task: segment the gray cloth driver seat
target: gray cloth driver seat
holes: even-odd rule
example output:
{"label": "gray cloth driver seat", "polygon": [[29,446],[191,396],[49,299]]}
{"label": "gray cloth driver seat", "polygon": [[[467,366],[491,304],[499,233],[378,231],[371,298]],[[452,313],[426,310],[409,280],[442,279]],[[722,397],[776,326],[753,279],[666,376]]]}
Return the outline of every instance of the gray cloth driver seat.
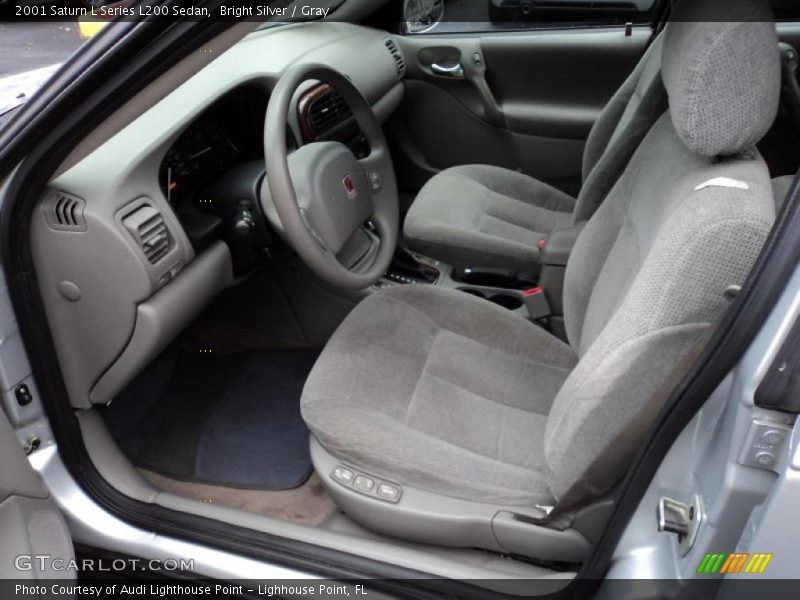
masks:
{"label": "gray cloth driver seat", "polygon": [[[622,478],[660,407],[651,403],[656,391],[726,307],[725,288],[743,283],[770,230],[775,215],[769,173],[755,146],[772,123],[778,104],[780,70],[777,40],[766,3],[746,3],[759,8],[749,22],[692,22],[692,9],[704,3],[693,0],[678,6],[664,36],[662,72],[670,106],[644,139],[624,172],[581,233],[567,265],[564,295],[568,345],[530,322],[480,298],[435,286],[397,286],[370,295],[353,310],[329,341],[308,378],[301,401],[302,414],[311,431],[312,460],[329,493],[353,520],[382,533],[429,543],[482,548],[550,560],[580,561],[589,553],[591,536],[585,522],[592,506]],[[566,520],[546,521],[547,508],[568,498],[574,508]]]}
{"label": "gray cloth driver seat", "polygon": [[664,93],[659,70],[662,41],[660,35],[648,48],[635,69],[606,105],[590,131],[582,159],[582,186],[577,198],[536,179],[513,170],[487,165],[465,165],[449,168],[431,178],[419,192],[408,212],[404,224],[404,236],[410,248],[423,254],[459,266],[501,267],[529,272],[538,272],[539,252],[537,242],[553,230],[587,220],[610,190],[643,137],[665,108]]}

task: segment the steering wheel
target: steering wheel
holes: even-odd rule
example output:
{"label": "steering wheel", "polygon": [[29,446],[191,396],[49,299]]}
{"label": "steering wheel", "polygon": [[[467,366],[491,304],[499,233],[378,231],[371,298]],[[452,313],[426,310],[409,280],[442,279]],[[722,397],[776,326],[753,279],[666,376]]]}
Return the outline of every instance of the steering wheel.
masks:
{"label": "steering wheel", "polygon": [[[278,81],[270,98],[265,119],[264,138],[267,172],[267,185],[261,185],[262,208],[313,273],[336,287],[355,290],[369,287],[386,272],[395,250],[399,220],[398,195],[394,172],[386,141],[369,103],[347,77],[329,67],[318,64],[303,64],[291,68]],[[331,86],[347,103],[369,144],[370,154],[359,161],[343,143],[330,141],[309,143],[287,155],[287,118],[292,99],[299,85],[308,80],[318,80]],[[368,220],[375,228],[366,227]]]}

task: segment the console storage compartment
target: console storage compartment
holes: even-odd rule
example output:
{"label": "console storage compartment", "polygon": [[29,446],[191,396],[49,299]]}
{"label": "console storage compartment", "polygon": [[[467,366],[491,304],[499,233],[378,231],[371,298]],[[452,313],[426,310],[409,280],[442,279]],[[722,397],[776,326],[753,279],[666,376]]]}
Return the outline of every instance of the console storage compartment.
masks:
{"label": "console storage compartment", "polygon": [[563,293],[565,272],[568,259],[581,231],[586,223],[581,222],[571,227],[554,230],[546,239],[542,249],[542,267],[539,278],[539,285],[543,289],[548,302],[551,314],[549,318],[551,328],[554,333],[563,340],[567,340],[563,316]]}

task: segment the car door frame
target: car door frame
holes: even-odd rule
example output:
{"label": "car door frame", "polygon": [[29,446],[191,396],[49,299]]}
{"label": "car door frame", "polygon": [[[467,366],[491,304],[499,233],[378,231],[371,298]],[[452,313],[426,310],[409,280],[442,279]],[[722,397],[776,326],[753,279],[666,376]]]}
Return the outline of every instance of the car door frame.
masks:
{"label": "car door frame", "polygon": [[[5,413],[0,410],[0,538],[3,542],[0,546],[0,579],[25,581],[33,584],[56,575],[63,579],[74,579],[77,574],[68,568],[74,557],[74,552],[71,535],[65,520],[49,490],[27,459],[17,435]],[[0,314],[3,324],[8,325],[8,314]],[[4,362],[8,358],[7,351],[3,357]],[[27,445],[28,452],[34,450]]]}
{"label": "car door frame", "polygon": [[613,511],[590,557],[577,576],[592,580],[602,577],[607,572],[623,534],[663,461],[675,441],[705,404],[726,376],[731,373],[752,343],[775,307],[800,261],[800,176],[799,172],[778,215],[765,245],[747,279],[696,362],[672,393],[649,432],[646,443],[637,454],[627,474],[615,491]]}
{"label": "car door frame", "polygon": [[[0,215],[4,261],[14,310],[58,449],[53,463],[64,466],[56,475],[68,475],[86,499],[129,526],[154,534],[321,576],[359,578],[377,575],[405,580],[424,575],[379,562],[211,520],[133,500],[110,486],[92,465],[67,399],[32,269],[26,238],[27,221],[36,193],[82,135],[156,77],[222,30],[190,23],[181,29],[152,24],[131,24],[118,33],[108,28],[73,58],[12,125],[10,131],[20,133],[14,140],[8,130],[0,138],[0,177],[16,169],[9,181]],[[599,542],[575,581],[562,592],[584,598],[592,592],[594,583],[605,575],[610,558],[623,530],[671,442],[750,343],[784,283],[786,274],[800,258],[800,195],[795,185],[753,273],[697,364],[678,387],[618,491],[616,506]],[[396,596],[441,597],[441,593],[455,593],[466,598],[481,598],[485,592],[464,583],[422,581],[410,591],[406,584],[383,583]]]}

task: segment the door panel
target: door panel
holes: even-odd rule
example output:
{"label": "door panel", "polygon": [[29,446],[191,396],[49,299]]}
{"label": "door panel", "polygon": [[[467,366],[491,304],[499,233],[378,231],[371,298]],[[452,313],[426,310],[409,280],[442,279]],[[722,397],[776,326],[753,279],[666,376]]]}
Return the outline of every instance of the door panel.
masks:
{"label": "door panel", "polygon": [[491,164],[532,174],[547,174],[550,181],[561,182],[566,188],[579,173],[584,140],[519,134],[488,124],[455,97],[438,87],[422,81],[407,81],[402,109],[393,125],[393,135],[398,144],[407,149],[412,146],[417,152],[415,161],[418,172],[405,171],[404,189],[417,189],[435,172],[453,165],[474,163]]}
{"label": "door panel", "polygon": [[517,159],[511,134],[508,130],[490,125],[482,118],[475,95],[469,90],[458,90],[457,86],[470,86],[470,82],[463,82],[443,88],[426,81],[412,80],[407,81],[400,115],[413,142],[424,154],[427,164],[436,169],[442,169],[452,165],[473,162],[484,162],[484,158],[491,157],[493,164],[513,168],[517,168]]}
{"label": "door panel", "polygon": [[[795,174],[800,164],[800,80],[798,76],[798,61],[796,57],[800,55],[800,22],[786,22],[778,24],[777,29],[783,55],[781,102],[776,119],[768,133],[759,144],[759,149],[768,166],[773,177]],[[787,52],[794,52],[795,59],[790,61]]]}
{"label": "door panel", "polygon": [[439,170],[459,164],[480,163],[516,169],[575,194],[580,184],[582,154],[587,134],[603,107],[640,59],[650,36],[650,27],[638,27],[627,37],[622,28],[589,29],[552,32],[500,33],[466,36],[407,36],[399,38],[407,66],[404,102],[390,126],[400,186],[404,191],[414,191]]}
{"label": "door panel", "polygon": [[509,129],[523,133],[584,140],[601,110],[633,69],[644,51],[650,32],[648,28],[637,29],[636,34],[626,37],[623,30],[616,28],[612,31],[556,33],[544,33],[526,36],[494,36],[484,39],[481,45],[487,65],[487,79],[502,108]]}
{"label": "door panel", "polygon": [[[34,581],[45,578],[74,578],[74,571],[52,570],[53,559],[63,560],[62,565],[75,558],[70,536],[64,520],[37,473],[32,469],[4,412],[0,409],[0,541],[0,579],[24,579]],[[40,562],[34,556],[48,556],[47,562]]]}

